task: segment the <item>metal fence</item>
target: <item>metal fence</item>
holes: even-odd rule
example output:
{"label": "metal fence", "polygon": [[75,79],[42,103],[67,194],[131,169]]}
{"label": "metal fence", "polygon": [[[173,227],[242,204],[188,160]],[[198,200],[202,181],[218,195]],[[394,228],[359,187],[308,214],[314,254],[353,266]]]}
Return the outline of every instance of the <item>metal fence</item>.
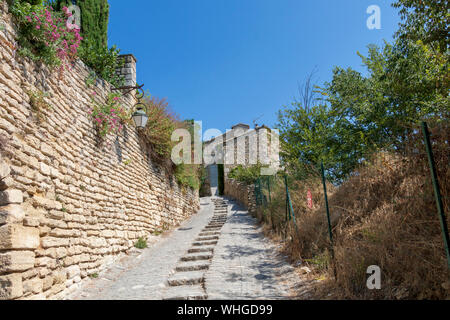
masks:
{"label": "metal fence", "polygon": [[[301,237],[302,227],[300,219],[305,212],[318,212],[326,223],[326,227],[331,255],[334,254],[335,237],[338,232],[336,223],[333,219],[334,215],[341,216],[343,212],[354,210],[349,204],[352,197],[367,204],[368,209],[376,203],[386,203],[386,210],[397,211],[404,215],[405,222],[417,206],[426,204],[435,211],[429,217],[426,212],[417,222],[415,226],[410,226],[411,233],[429,232],[430,227],[436,230],[436,223],[439,221],[443,247],[442,253],[446,256],[447,268],[450,269],[449,237],[446,213],[449,207],[448,182],[448,153],[449,141],[448,132],[442,131],[433,138],[440,139],[439,143],[434,141],[425,122],[415,130],[414,139],[404,147],[389,147],[389,153],[399,157],[395,161],[382,157],[389,157],[381,151],[376,159],[381,167],[388,171],[392,169],[392,176],[385,175],[389,181],[371,181],[371,190],[367,190],[367,199],[360,199],[361,195],[360,190],[354,190],[357,195],[352,194],[351,186],[346,186],[348,194],[343,193],[344,191],[328,182],[326,178],[327,168],[323,163],[318,163],[306,169],[307,174],[300,178],[284,173],[280,173],[274,176],[260,176],[255,183],[255,198],[258,208],[258,216],[260,220],[267,224],[286,239],[294,240]],[[421,244],[421,248],[411,252],[417,252],[421,250],[424,255],[436,244],[429,244]],[[361,165],[362,167],[373,164],[373,154],[368,154]],[[347,181],[356,181],[367,178],[356,171]],[[403,185],[397,185],[395,179],[400,183],[410,183],[416,193],[408,193],[408,188]],[[409,239],[404,239],[404,246],[415,246],[413,236]],[[440,160],[437,164],[432,150],[439,147]],[[417,166],[417,171],[409,177],[406,171]],[[349,219],[363,219],[363,215],[356,214]],[[440,180],[445,181],[445,191],[441,189]],[[370,233],[365,236],[364,231],[359,230],[363,237],[371,237]],[[407,161],[415,161],[413,165],[406,165]],[[328,197],[331,188],[332,202]],[[346,227],[355,221],[348,221]],[[373,175],[371,179],[377,179],[377,175]],[[442,169],[440,178],[438,168]],[[364,188],[364,183],[358,184]]]}

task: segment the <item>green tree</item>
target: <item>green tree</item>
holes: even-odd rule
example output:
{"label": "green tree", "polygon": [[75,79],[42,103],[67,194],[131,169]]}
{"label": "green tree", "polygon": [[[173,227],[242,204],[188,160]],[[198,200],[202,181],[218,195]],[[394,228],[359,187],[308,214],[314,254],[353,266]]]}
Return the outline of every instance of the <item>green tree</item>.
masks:
{"label": "green tree", "polygon": [[[84,39],[83,46],[92,50],[99,51],[97,50],[107,49],[108,43],[107,35],[109,19],[109,5],[107,0],[79,0],[75,3],[80,7],[81,15],[81,33]],[[61,10],[63,6],[68,6],[72,4],[72,0],[58,0],[55,4],[56,9]]]}
{"label": "green tree", "polygon": [[403,21],[397,34],[400,38],[414,40],[412,41],[422,40],[425,44],[430,45],[442,53],[447,52],[450,41],[448,36],[450,19],[449,10],[450,9],[448,0],[398,0],[392,6],[400,9],[400,16]]}
{"label": "green tree", "polygon": [[429,51],[429,47],[420,42],[402,41],[398,40],[394,45],[387,44],[381,49],[375,46],[369,46],[368,56],[359,55],[369,75],[365,76],[352,69],[335,68],[331,82],[324,84],[320,91],[324,98],[323,103],[307,109],[300,102],[294,102],[291,106],[280,111],[278,124],[282,146],[282,157],[297,175],[305,174],[305,170],[323,161],[328,169],[329,178],[336,182],[342,181],[363,161],[373,152],[382,148],[400,149],[407,136],[420,120],[433,121],[441,121],[449,118],[448,86],[445,81],[446,69],[448,65],[445,60],[439,61]]}

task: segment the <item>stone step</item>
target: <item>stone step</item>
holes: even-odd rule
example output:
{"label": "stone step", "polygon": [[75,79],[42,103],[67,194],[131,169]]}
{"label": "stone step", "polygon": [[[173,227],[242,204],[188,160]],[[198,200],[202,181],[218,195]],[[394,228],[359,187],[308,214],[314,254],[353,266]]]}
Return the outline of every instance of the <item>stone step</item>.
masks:
{"label": "stone step", "polygon": [[199,237],[195,240],[198,241],[204,241],[213,240],[217,240],[220,238],[217,236],[205,236],[203,237]]}
{"label": "stone step", "polygon": [[203,283],[205,278],[204,277],[205,272],[203,271],[190,271],[186,272],[178,272],[173,275],[167,280],[170,287],[171,286],[177,286],[192,285],[199,284]]}
{"label": "stone step", "polygon": [[220,232],[223,227],[213,227],[215,228],[210,228],[202,230],[201,232]]}
{"label": "stone step", "polygon": [[193,261],[208,260],[212,259],[213,255],[212,253],[192,253],[194,254],[190,254],[184,255],[181,259],[181,261]]}
{"label": "stone step", "polygon": [[211,224],[205,227],[205,228],[209,229],[214,228],[222,228],[224,224]]}
{"label": "stone step", "polygon": [[195,242],[191,245],[196,246],[208,246],[215,245],[219,242],[217,240],[215,241],[207,241]]}
{"label": "stone step", "polygon": [[192,253],[207,252],[214,252],[214,246],[205,246],[201,247],[196,247],[188,249],[188,253]]}
{"label": "stone step", "polygon": [[215,225],[211,225],[205,226],[205,229],[220,229],[224,226],[222,225],[221,225],[213,224]]}
{"label": "stone step", "polygon": [[221,235],[221,232],[213,231],[215,232],[202,232],[198,235],[201,236],[208,236]]}
{"label": "stone step", "polygon": [[163,296],[163,300],[207,300],[207,295],[201,285],[186,285],[184,286],[169,287]]}
{"label": "stone step", "polygon": [[175,271],[179,272],[198,271],[203,270],[207,270],[209,269],[210,263],[205,261],[192,261],[188,262],[182,262],[180,263],[176,266]]}

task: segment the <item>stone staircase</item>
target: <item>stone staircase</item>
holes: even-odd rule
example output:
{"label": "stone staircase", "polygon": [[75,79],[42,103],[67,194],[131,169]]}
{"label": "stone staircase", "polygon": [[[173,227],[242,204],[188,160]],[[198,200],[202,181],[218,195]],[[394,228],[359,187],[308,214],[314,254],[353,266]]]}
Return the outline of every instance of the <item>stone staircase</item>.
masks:
{"label": "stone staircase", "polygon": [[208,298],[204,284],[205,282],[205,273],[209,268],[214,253],[214,249],[218,242],[221,232],[222,227],[226,223],[228,216],[228,203],[221,198],[212,200],[214,204],[214,214],[208,225],[200,233],[192,244],[192,246],[180,260],[175,269],[175,273],[168,278],[167,283],[168,287],[164,294],[164,300],[205,300]]}

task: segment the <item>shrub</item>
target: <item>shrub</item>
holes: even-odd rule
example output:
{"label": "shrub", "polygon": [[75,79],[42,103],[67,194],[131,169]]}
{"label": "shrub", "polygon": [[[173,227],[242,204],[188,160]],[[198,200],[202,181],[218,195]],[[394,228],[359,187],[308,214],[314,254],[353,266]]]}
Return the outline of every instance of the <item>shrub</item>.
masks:
{"label": "shrub", "polygon": [[147,109],[146,111],[149,118],[147,125],[144,131],[144,135],[145,139],[149,144],[151,146],[153,159],[158,161],[162,161],[170,158],[173,145],[174,145],[171,139],[172,134],[175,129],[182,126],[182,124],[177,118],[177,116],[170,111],[168,103],[165,99],[161,99],[148,95],[145,99],[144,103]]}
{"label": "shrub", "polygon": [[20,46],[19,53],[34,60],[43,62],[51,67],[61,67],[60,71],[70,68],[71,63],[75,61],[78,55],[78,49],[83,38],[81,37],[77,26],[69,28],[67,25],[67,18],[72,15],[65,6],[63,12],[56,12],[50,7],[43,5],[41,1],[32,1],[31,3],[19,0],[14,2],[10,9],[16,20],[19,30],[18,42]]}
{"label": "shrub", "polygon": [[228,174],[228,178],[234,179],[240,182],[243,182],[248,184],[252,184],[256,182],[256,181],[260,176],[261,168],[263,168],[264,167],[260,164],[256,164],[258,165],[254,165],[246,167],[242,165],[239,165],[231,170]]}
{"label": "shrub", "polygon": [[[333,298],[356,299],[444,299],[449,297],[447,263],[425,149],[421,132],[419,130],[407,137],[401,149],[396,152],[377,152],[370,157],[339,187],[328,186],[329,202],[334,241],[334,261],[331,257],[327,223],[320,177],[312,176],[310,180],[298,180],[290,183],[291,196],[297,223],[298,234],[292,221],[286,229],[288,237],[293,240],[284,243],[284,249],[294,262],[300,260],[315,265],[320,272],[327,268],[333,278],[331,265],[335,266],[338,280],[326,282],[318,287],[326,294],[333,292]],[[442,123],[431,127],[433,148],[442,195],[449,194],[450,186],[448,123]],[[285,220],[285,191],[282,184],[272,188],[272,201],[267,208],[259,208],[261,215],[270,216],[276,222]],[[378,265],[382,271],[382,290],[367,290],[366,283],[367,277],[366,270],[371,265]],[[314,207],[308,209],[306,198],[307,190],[312,190]],[[443,196],[444,211],[448,212],[449,204],[448,197]]]}
{"label": "shrub", "polygon": [[43,110],[49,109],[52,107],[44,99],[50,95],[46,92],[40,91],[33,91],[29,90],[25,92],[29,96],[31,109],[35,112],[38,121],[40,121],[45,120],[45,116],[43,112]]}
{"label": "shrub", "polygon": [[97,130],[100,137],[104,137],[109,134],[114,133],[118,133],[122,130],[125,123],[129,121],[130,116],[128,111],[124,107],[120,105],[119,99],[121,95],[114,93],[109,93],[106,104],[99,104],[94,98],[96,95],[94,91],[92,101],[92,110],[89,112],[94,121]]}
{"label": "shrub", "polygon": [[[107,0],[78,0],[77,3],[81,12],[81,31],[84,38],[88,40],[90,44],[95,44],[94,46],[95,50],[100,49],[107,49],[107,36],[109,16],[109,5]],[[54,0],[54,7],[60,11],[64,6],[68,6],[72,4],[72,0]]]}
{"label": "shrub", "polygon": [[86,65],[93,69],[96,75],[107,81],[115,87],[123,86],[124,82],[124,78],[116,72],[117,69],[123,66],[123,60],[119,59],[120,50],[115,45],[109,49],[105,47],[99,47],[90,39],[86,39],[83,43],[79,50],[79,56]]}
{"label": "shrub", "polygon": [[141,239],[140,237],[136,243],[135,242],[135,247],[139,249],[144,249],[148,247],[146,239],[145,239],[141,237]]}
{"label": "shrub", "polygon": [[189,165],[181,164],[176,167],[175,174],[174,172],[178,184],[184,187],[188,187],[194,190],[198,190],[200,188],[199,171],[201,170],[198,165]]}

